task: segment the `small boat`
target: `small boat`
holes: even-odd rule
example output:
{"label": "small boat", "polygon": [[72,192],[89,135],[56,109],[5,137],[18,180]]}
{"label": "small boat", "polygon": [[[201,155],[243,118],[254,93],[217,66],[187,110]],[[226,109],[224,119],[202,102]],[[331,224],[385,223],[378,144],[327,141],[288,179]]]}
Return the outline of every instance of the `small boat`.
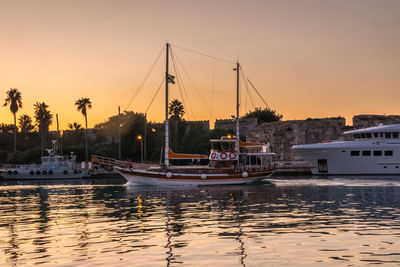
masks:
{"label": "small boat", "polygon": [[72,152],[70,156],[61,156],[56,154],[56,141],[52,141],[53,145],[52,149],[47,149],[48,155],[41,157],[41,164],[39,165],[32,164],[28,165],[20,165],[13,168],[8,168],[3,171],[1,175],[4,179],[26,180],[47,179],[74,179],[88,177],[90,176],[90,166],[87,168],[77,166],[76,157]]}
{"label": "small boat", "polygon": [[[168,73],[168,57],[169,45],[167,42],[166,47],[166,68],[165,87],[166,91],[165,114],[165,132],[164,163],[162,166],[143,169],[128,167],[121,167],[115,166],[114,169],[130,182],[149,185],[211,185],[244,184],[258,182],[270,176],[274,173],[274,167],[272,163],[272,157],[274,154],[269,151],[269,145],[256,143],[246,143],[239,140],[239,97],[237,97],[236,114],[236,136],[228,136],[217,139],[210,140],[211,144],[211,152],[209,156],[205,155],[197,155],[174,153],[169,147],[168,88],[168,84],[173,76]],[[198,160],[206,158],[210,159],[208,166],[174,166],[170,165],[170,160],[179,159],[189,159]],[[239,96],[239,74],[240,66],[237,62],[235,70],[237,73],[237,96]]]}
{"label": "small boat", "polygon": [[296,145],[291,148],[303,159],[312,162],[311,174],[326,175],[400,175],[400,163],[399,159],[400,151],[400,124],[393,124],[391,125],[382,125],[344,132],[344,135],[352,135],[354,140],[348,141],[326,141],[316,144]]}

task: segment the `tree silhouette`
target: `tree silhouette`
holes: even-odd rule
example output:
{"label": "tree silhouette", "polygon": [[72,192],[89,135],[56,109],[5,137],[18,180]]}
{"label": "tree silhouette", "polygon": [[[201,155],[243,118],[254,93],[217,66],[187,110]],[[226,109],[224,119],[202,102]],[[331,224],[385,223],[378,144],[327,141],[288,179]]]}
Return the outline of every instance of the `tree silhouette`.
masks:
{"label": "tree silhouette", "polygon": [[171,118],[177,118],[181,119],[185,113],[183,104],[178,99],[174,99],[169,105],[169,110],[168,114],[171,115]]}
{"label": "tree silhouette", "polygon": [[92,108],[92,104],[89,98],[79,98],[75,103],[76,107],[77,105],[77,110],[81,112],[84,116],[85,120],[85,161],[88,162],[88,150],[87,131],[87,109],[88,109]]}
{"label": "tree silhouette", "polygon": [[34,111],[35,115],[34,115],[36,122],[37,126],[38,126],[41,137],[41,154],[43,157],[44,146],[45,140],[45,136],[47,133],[50,125],[51,125],[53,118],[53,116],[48,109],[49,107],[45,102],[39,103],[41,102],[36,102],[34,105]]}
{"label": "tree silhouette", "polygon": [[14,144],[13,151],[16,152],[16,138],[17,128],[18,130],[16,123],[16,113],[18,112],[19,108],[22,108],[22,96],[20,91],[16,88],[10,88],[10,90],[6,92],[7,97],[5,100],[4,107],[8,105],[10,106],[10,110],[13,114],[14,118],[14,131],[13,129],[14,135]]}
{"label": "tree silhouette", "polygon": [[72,122],[74,123],[69,123],[68,126],[69,129],[74,130],[78,130],[82,129],[82,128],[81,124],[80,124],[76,122]]}
{"label": "tree silhouette", "polygon": [[26,134],[31,132],[34,128],[32,119],[29,115],[25,114],[19,116],[18,120],[19,126],[20,128],[22,133]]}

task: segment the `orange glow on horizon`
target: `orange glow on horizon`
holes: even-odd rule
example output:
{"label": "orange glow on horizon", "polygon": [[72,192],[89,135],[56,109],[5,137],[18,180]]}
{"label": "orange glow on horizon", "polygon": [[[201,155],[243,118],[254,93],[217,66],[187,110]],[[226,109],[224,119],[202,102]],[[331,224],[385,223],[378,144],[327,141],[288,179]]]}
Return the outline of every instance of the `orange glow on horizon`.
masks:
{"label": "orange glow on horizon", "polygon": [[[350,126],[353,114],[400,114],[397,101],[400,96],[400,37],[398,33],[400,2],[396,1],[362,1],[362,10],[358,1],[345,2],[312,0],[306,3],[273,1],[215,1],[190,2],[173,0],[167,4],[163,1],[140,2],[134,1],[79,1],[57,2],[47,0],[18,2],[5,0],[0,5],[0,34],[4,41],[0,43],[0,100],[4,101],[6,92],[10,87],[20,89],[24,106],[16,115],[28,114],[33,117],[33,105],[36,101],[48,103],[52,114],[59,114],[60,128],[67,129],[68,123],[77,122],[84,126],[84,118],[74,105],[78,98],[89,97],[94,107],[88,110],[88,126],[91,127],[118,113],[118,107],[143,113],[148,109],[147,121],[163,122],[164,118],[164,90],[163,86],[149,109],[149,105],[164,75],[165,55],[162,55],[154,70],[132,104],[128,107],[129,99],[135,95],[152,64],[167,40],[174,44],[234,62],[239,59],[246,75],[262,94],[271,108],[284,115],[283,120],[344,116]],[[170,63],[171,74],[184,79],[184,88],[179,89],[178,84],[171,85],[170,101],[176,97],[185,103],[185,120],[211,120],[229,118],[235,113],[235,73],[231,70],[235,65],[194,54],[173,46],[180,75],[174,72],[172,59]],[[244,115],[255,107],[265,108],[262,102],[242,81],[240,114]],[[0,109],[1,123],[13,123],[13,117],[9,107]],[[51,129],[56,129],[55,117]]]}

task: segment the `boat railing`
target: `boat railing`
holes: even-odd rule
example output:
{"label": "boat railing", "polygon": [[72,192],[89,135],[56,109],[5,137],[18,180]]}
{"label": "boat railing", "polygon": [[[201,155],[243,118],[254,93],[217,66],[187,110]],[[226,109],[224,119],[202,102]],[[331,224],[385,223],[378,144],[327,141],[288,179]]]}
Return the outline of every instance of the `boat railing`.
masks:
{"label": "boat railing", "polygon": [[116,166],[118,167],[127,168],[132,167],[132,162],[119,160],[112,158],[102,156],[92,155],[92,160],[93,164],[100,165],[98,166],[105,167],[112,167]]}

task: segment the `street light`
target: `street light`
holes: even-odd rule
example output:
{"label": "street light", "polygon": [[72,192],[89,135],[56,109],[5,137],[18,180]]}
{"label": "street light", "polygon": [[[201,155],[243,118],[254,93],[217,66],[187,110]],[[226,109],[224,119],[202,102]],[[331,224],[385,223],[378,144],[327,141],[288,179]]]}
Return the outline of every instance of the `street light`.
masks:
{"label": "street light", "polygon": [[141,162],[143,165],[143,139],[142,135],[138,135],[137,138],[139,141],[140,139],[141,147]]}

